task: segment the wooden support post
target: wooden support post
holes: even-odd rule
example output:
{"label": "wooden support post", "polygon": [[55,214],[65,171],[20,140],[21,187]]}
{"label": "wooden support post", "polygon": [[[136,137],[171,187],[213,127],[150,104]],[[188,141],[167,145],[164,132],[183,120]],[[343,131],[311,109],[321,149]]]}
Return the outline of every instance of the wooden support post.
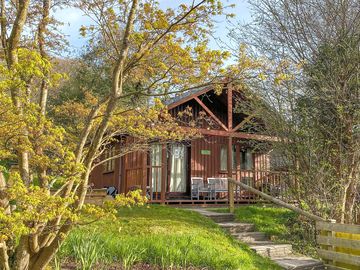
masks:
{"label": "wooden support post", "polygon": [[[228,178],[231,179],[233,175],[232,174],[233,157],[232,150],[233,147],[232,144],[233,139],[230,132],[228,137],[227,158],[227,164]],[[232,95],[232,88],[230,84],[228,87],[227,97],[227,101],[228,107],[227,106],[228,118],[228,130],[232,130],[233,122],[232,116],[233,116]],[[228,189],[229,209],[230,213],[234,213],[234,185],[232,182],[228,181]]]}
{"label": "wooden support post", "polygon": [[142,185],[143,195],[146,196],[147,188],[147,157],[148,153],[146,152],[143,153],[142,166]]}
{"label": "wooden support post", "polygon": [[228,116],[228,129],[230,132],[233,128],[233,100],[232,86],[230,85],[228,86],[227,95],[227,100],[228,106],[227,110]]}
{"label": "wooden support post", "polygon": [[161,204],[165,204],[166,185],[167,173],[168,170],[167,169],[166,144],[165,144],[163,145],[162,146],[162,153],[161,166],[162,164],[161,173]]}
{"label": "wooden support post", "polygon": [[[233,137],[229,136],[228,141],[227,161],[228,179],[231,179],[232,177],[232,138]],[[230,213],[233,213],[234,211],[234,184],[230,181],[228,181],[228,193],[229,205],[229,209]]]}

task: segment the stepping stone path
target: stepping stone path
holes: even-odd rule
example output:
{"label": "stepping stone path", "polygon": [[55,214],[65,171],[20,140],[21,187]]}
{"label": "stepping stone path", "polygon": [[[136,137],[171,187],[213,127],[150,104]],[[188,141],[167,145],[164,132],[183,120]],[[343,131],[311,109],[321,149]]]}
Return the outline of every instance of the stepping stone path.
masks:
{"label": "stepping stone path", "polygon": [[320,270],[327,269],[321,261],[312,258],[299,255],[294,253],[290,244],[279,244],[272,241],[263,233],[255,231],[255,224],[236,222],[234,214],[228,213],[219,213],[213,212],[203,209],[191,209],[213,220],[221,227],[232,235],[236,239],[249,245],[250,249],[264,257],[268,257],[284,269],[303,270]]}

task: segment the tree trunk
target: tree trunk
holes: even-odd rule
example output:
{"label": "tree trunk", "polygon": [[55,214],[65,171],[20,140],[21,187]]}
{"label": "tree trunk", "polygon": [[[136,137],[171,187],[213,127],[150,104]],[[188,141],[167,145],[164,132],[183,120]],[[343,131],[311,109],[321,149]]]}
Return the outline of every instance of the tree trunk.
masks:
{"label": "tree trunk", "polygon": [[[45,35],[46,27],[49,21],[49,17],[51,2],[51,0],[43,0],[42,13],[42,17],[38,27],[38,45],[40,54],[43,59],[49,59],[45,49]],[[40,98],[39,102],[40,110],[40,114],[45,117],[46,113],[46,109],[48,96],[48,87],[47,80],[48,74],[45,74],[46,78],[42,80],[40,88]],[[48,186],[48,182],[47,177],[46,168],[37,168],[40,185],[44,188]],[[42,147],[40,145],[37,151],[41,156],[43,151]],[[43,132],[43,126],[41,129],[41,135]]]}
{"label": "tree trunk", "polygon": [[72,227],[72,224],[70,220],[67,220],[63,226],[60,229],[56,237],[53,239],[51,243],[44,247],[40,249],[36,256],[33,256],[30,261],[30,270],[45,270],[47,265],[49,264],[55,255],[59,248],[66,238]]}
{"label": "tree trunk", "polygon": [[[10,214],[10,207],[6,192],[5,193],[6,187],[6,182],[2,172],[0,170],[0,208],[3,208],[5,214]],[[0,269],[8,270],[10,269],[9,265],[9,261],[7,245],[5,241],[0,241]]]}
{"label": "tree trunk", "polygon": [[8,252],[6,244],[4,241],[0,241],[0,269],[6,270],[10,270],[9,261]]}
{"label": "tree trunk", "polygon": [[105,113],[101,122],[95,134],[93,141],[85,158],[84,163],[86,170],[83,176],[84,181],[81,183],[80,188],[78,192],[79,199],[76,205],[81,208],[84,202],[86,194],[88,182],[89,175],[91,171],[93,160],[95,156],[101,145],[102,140],[104,135],[106,131],[111,117],[116,108],[118,100],[122,94],[123,90],[123,84],[124,76],[123,71],[124,65],[128,55],[129,46],[129,42],[130,36],[134,26],[135,16],[138,4],[138,0],[133,0],[129,13],[122,43],[122,49],[118,60],[114,68],[112,78],[112,90],[111,97],[108,102]]}
{"label": "tree trunk", "polygon": [[349,224],[353,223],[354,219],[355,219],[354,214],[354,206],[356,202],[357,196],[357,189],[358,185],[357,181],[358,174],[357,176],[353,178],[349,187],[346,199],[346,208],[345,213],[346,213],[344,221],[345,223]]}
{"label": "tree trunk", "polygon": [[348,193],[352,180],[347,180],[347,182],[343,185],[343,189],[342,193],[340,197],[341,201],[340,202],[341,207],[340,218],[340,223],[345,223],[346,209],[347,203]]}
{"label": "tree trunk", "polygon": [[22,236],[21,236],[20,240],[15,252],[15,256],[14,267],[12,267],[12,269],[17,270],[28,270],[29,268],[30,255],[29,244],[29,237],[26,235]]}

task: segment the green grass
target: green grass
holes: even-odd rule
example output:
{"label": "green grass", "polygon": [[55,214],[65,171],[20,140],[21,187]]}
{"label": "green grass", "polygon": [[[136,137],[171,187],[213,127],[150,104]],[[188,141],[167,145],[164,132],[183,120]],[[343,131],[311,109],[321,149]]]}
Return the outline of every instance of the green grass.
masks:
{"label": "green grass", "polygon": [[269,236],[282,238],[280,237],[288,235],[291,233],[289,222],[297,218],[297,214],[289,210],[284,208],[264,206],[249,206],[247,207],[240,207],[236,209],[236,218],[242,221],[247,222],[254,223],[257,229],[258,230],[265,233]]}
{"label": "green grass", "polygon": [[[96,251],[96,261],[103,264],[119,263],[126,269],[131,269],[131,266],[137,263],[144,263],[158,266],[162,269],[175,269],[181,267],[185,269],[190,266],[202,269],[280,269],[267,259],[261,257],[252,252],[246,246],[239,243],[234,240],[217,226],[214,222],[201,216],[195,212],[161,206],[151,206],[120,210],[118,219],[114,221],[105,219],[88,226],[75,229],[61,248],[59,256],[62,260],[69,258],[78,262],[82,261],[90,261],[94,256],[94,248]],[[86,248],[79,248],[79,246],[86,246]],[[88,266],[81,269],[90,269]]]}
{"label": "green grass", "polygon": [[[275,206],[258,204],[259,205],[242,206],[235,208],[235,215],[237,220],[254,224],[257,231],[263,232],[271,238],[272,240],[283,243],[289,243],[293,245],[294,250],[306,255],[308,255],[316,257],[315,231],[314,230],[313,224],[303,219],[294,212],[288,209]],[[214,211],[223,212],[228,211],[226,207],[222,209],[217,209]]]}

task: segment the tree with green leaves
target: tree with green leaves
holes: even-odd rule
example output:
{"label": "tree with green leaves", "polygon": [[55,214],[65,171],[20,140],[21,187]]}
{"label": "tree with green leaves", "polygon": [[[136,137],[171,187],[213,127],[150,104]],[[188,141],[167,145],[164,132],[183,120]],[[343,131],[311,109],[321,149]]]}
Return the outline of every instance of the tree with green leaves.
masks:
{"label": "tree with green leaves", "polygon": [[[221,67],[228,54],[207,48],[213,25],[213,17],[223,13],[224,8],[220,0],[201,0],[179,5],[177,9],[162,10],[155,0],[88,0],[74,1],[75,6],[80,9],[93,20],[94,24],[81,29],[82,34],[90,37],[89,47],[96,47],[95,57],[105,69],[100,69],[104,74],[95,74],[100,77],[104,75],[110,84],[96,95],[92,89],[81,89],[84,95],[81,102],[66,102],[59,104],[48,104],[49,93],[68,75],[56,72],[52,64],[54,60],[50,52],[52,47],[59,45],[50,30],[57,20],[51,8],[73,1],[0,0],[1,30],[0,123],[0,160],[8,159],[18,164],[7,172],[7,177],[0,176],[0,268],[5,269],[45,269],[70,231],[77,223],[82,214],[102,214],[101,210],[84,204],[90,174],[95,160],[117,134],[125,133],[135,137],[144,144],[150,140],[179,140],[190,137],[192,132],[183,132],[161,103],[154,101],[154,106],[132,107],[128,96],[153,97],[172,94],[200,85],[216,82],[222,78],[224,71]],[[73,121],[56,121],[52,117],[64,112],[75,113]],[[122,149],[116,156],[138,149],[134,145],[134,149]],[[60,186],[56,192],[50,192],[50,188],[55,185]]]}
{"label": "tree with green leaves", "polygon": [[[300,206],[322,217],[335,219],[340,222],[353,223],[355,216],[355,211],[359,206],[360,161],[359,128],[360,121],[359,114],[359,58],[360,10],[358,1],[291,1],[255,0],[250,3],[255,12],[254,23],[250,23],[246,29],[240,26],[232,31],[232,37],[238,42],[247,42],[255,57],[265,57],[270,67],[262,75],[263,79],[253,83],[257,96],[245,110],[264,120],[265,128],[259,127],[261,131],[278,138],[278,143],[274,143],[275,149],[283,154],[283,161],[296,181],[289,181],[294,195]],[[275,76],[279,71],[286,75],[284,81]]]}

